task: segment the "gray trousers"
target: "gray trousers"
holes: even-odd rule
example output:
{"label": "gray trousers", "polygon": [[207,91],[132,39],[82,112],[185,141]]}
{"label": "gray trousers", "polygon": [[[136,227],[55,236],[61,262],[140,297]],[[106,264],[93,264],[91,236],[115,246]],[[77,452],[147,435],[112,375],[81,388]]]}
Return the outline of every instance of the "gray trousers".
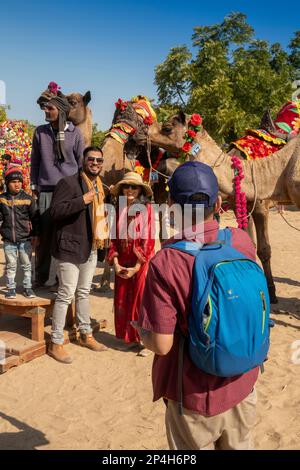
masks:
{"label": "gray trousers", "polygon": [[58,260],[57,271],[59,282],[59,287],[53,310],[52,320],[51,341],[57,344],[64,344],[64,335],[63,330],[65,325],[68,306],[75,295],[75,303],[77,320],[80,333],[87,334],[92,332],[90,321],[90,314],[89,295],[93,278],[97,263],[97,250],[92,250],[88,260],[82,264],[75,264]]}

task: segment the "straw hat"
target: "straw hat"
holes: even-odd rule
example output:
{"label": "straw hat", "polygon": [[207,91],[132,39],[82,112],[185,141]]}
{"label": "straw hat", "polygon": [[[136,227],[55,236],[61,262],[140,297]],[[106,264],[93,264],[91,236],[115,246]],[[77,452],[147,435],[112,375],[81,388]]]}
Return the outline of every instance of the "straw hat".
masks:
{"label": "straw hat", "polygon": [[134,172],[127,172],[124,176],[122,180],[117,183],[110,191],[113,196],[118,196],[121,191],[122,187],[122,185],[126,184],[130,184],[142,187],[144,190],[146,196],[150,198],[152,197],[153,193],[149,185],[144,182],[142,178],[138,173]]}

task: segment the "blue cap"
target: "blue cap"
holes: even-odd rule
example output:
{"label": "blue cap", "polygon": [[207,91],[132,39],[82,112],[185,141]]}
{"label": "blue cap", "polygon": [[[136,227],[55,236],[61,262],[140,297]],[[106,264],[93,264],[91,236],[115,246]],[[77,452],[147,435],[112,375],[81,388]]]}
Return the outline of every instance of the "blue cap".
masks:
{"label": "blue cap", "polygon": [[189,204],[201,204],[207,207],[212,207],[217,200],[219,188],[217,179],[211,167],[201,162],[195,161],[189,161],[179,166],[173,174],[168,183],[170,194],[173,200],[180,205]]}

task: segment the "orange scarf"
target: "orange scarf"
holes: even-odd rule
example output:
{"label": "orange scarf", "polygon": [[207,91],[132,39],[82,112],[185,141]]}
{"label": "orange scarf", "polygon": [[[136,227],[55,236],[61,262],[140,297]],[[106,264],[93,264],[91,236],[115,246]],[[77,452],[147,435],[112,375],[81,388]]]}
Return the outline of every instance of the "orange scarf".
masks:
{"label": "orange scarf", "polygon": [[82,171],[82,177],[87,185],[89,190],[94,189],[96,194],[92,203],[93,205],[92,213],[93,215],[92,225],[93,237],[93,249],[103,249],[105,244],[105,240],[109,239],[109,233],[107,219],[107,214],[105,210],[104,199],[104,192],[101,180],[99,176],[97,177],[95,181],[91,181],[87,175]]}

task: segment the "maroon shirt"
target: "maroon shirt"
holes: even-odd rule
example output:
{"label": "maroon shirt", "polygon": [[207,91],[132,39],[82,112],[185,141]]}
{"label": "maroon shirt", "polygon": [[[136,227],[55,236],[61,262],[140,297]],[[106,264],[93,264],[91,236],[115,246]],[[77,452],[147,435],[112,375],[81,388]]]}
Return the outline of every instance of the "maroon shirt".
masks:
{"label": "maroon shirt", "polygon": [[[179,335],[175,329],[178,321],[182,331],[187,334],[188,328],[187,317],[191,307],[191,298],[192,276],[194,257],[188,254],[172,249],[164,248],[158,252],[150,262],[138,323],[145,329],[156,333],[167,334],[174,334],[174,343],[169,353],[164,356],[155,355],[153,364],[152,377],[154,397],[153,402],[163,397],[178,402],[177,395],[178,353]],[[235,406],[250,394],[258,377],[258,367],[244,374],[228,378],[213,376],[198,369],[191,360],[187,349],[185,349],[183,373],[183,407],[205,416],[212,416],[222,413]],[[232,235],[232,246],[251,259],[255,260],[255,248],[249,236],[240,229],[230,228]],[[214,220],[204,223],[204,233],[198,232],[197,237],[192,236],[187,239],[208,242],[216,241],[218,230],[218,223]],[[172,243],[173,239],[169,239],[165,244]]]}

